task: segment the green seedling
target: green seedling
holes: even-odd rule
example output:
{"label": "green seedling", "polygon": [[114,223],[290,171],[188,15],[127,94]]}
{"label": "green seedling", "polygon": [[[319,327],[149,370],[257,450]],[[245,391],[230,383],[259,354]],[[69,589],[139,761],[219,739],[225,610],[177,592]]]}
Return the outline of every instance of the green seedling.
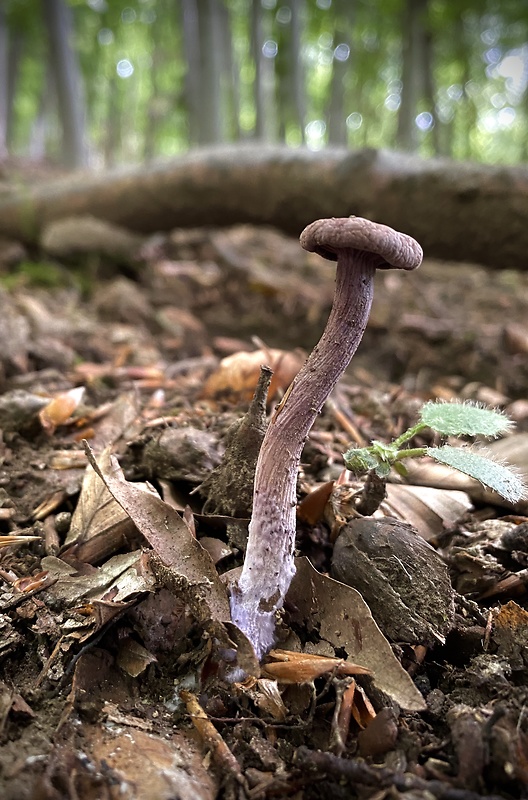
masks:
{"label": "green seedling", "polygon": [[386,479],[393,467],[399,474],[406,475],[404,459],[428,456],[475,479],[496,492],[509,502],[516,503],[525,496],[527,487],[522,480],[510,467],[495,460],[484,449],[473,446],[454,446],[446,444],[435,447],[406,447],[414,437],[428,428],[443,436],[460,437],[465,436],[495,438],[511,429],[512,423],[506,415],[498,411],[470,403],[447,403],[430,401],[423,405],[419,413],[420,420],[391,443],[375,441],[368,447],[349,449],[344,455],[345,466],[357,475],[365,474],[372,471],[381,479]]}

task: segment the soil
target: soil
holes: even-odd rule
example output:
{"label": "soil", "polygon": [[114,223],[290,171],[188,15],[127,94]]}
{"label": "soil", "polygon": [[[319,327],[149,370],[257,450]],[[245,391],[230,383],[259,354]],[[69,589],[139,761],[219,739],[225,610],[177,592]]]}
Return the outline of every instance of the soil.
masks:
{"label": "soil", "polygon": [[[245,415],[263,363],[271,363],[277,377],[268,405],[268,415],[323,329],[333,290],[332,267],[276,231],[246,227],[178,231],[146,240],[129,263],[117,263],[96,252],[59,259],[6,244],[0,296],[1,383],[0,414],[0,795],[8,800],[71,798],[297,798],[431,798],[524,797],[528,789],[528,601],[526,591],[528,522],[526,502],[512,507],[465,484],[456,492],[421,472],[407,483],[432,487],[442,495],[419,490],[411,511],[392,511],[429,541],[429,569],[444,570],[442,579],[422,582],[426,594],[436,585],[442,622],[413,623],[420,596],[409,606],[392,576],[389,595],[398,606],[404,638],[380,612],[375,633],[358,621],[355,638],[374,636],[379,657],[375,677],[350,672],[350,650],[341,633],[323,634],[325,624],[338,625],[339,606],[300,565],[297,592],[286,604],[279,632],[279,648],[306,657],[264,672],[242,684],[230,682],[224,620],[188,594],[190,585],[163,571],[164,532],[156,527],[157,500],[140,500],[154,490],[164,499],[171,525],[197,536],[222,574],[241,565],[250,510],[246,497],[209,497],[211,474],[222,463],[231,425]],[[513,440],[528,432],[528,273],[428,261],[414,274],[379,273],[371,322],[357,356],[315,425],[303,455],[299,484],[298,550],[323,574],[330,572],[334,539],[353,515],[347,500],[358,488],[343,470],[342,454],[351,443],[394,438],[415,421],[418,406],[429,398],[472,400],[505,409],[517,423]],[[118,507],[87,463],[82,441],[87,439],[106,476],[112,475],[109,454],[115,454],[129,484],[143,484],[142,496],[132,491]],[[389,660],[400,683],[392,696],[377,684]],[[316,598],[310,624],[301,609],[309,585]],[[254,442],[243,463],[246,485],[258,447]],[[515,463],[528,475],[526,446]],[[315,510],[302,501],[318,488]],[[371,524],[384,525],[381,513]]]}

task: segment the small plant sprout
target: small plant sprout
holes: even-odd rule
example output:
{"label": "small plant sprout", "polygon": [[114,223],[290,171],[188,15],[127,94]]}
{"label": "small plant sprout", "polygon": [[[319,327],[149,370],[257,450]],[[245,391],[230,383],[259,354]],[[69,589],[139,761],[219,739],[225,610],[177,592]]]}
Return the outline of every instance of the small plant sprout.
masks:
{"label": "small plant sprout", "polygon": [[231,588],[231,610],[233,622],[247,635],[260,659],[275,642],[275,613],[281,608],[295,571],[294,550],[296,527],[296,490],[298,466],[305,440],[316,418],[333,388],[347,367],[361,340],[368,321],[372,301],[374,278],[377,269],[416,269],[422,261],[422,250],[415,240],[388,227],[357,217],[318,220],[307,227],[300,236],[301,246],[337,263],[335,293],[330,315],[321,338],[289,388],[269,424],[260,450],[255,474],[253,508],[245,559],[238,583]]}
{"label": "small plant sprout", "polygon": [[447,403],[430,401],[423,405],[419,413],[420,421],[389,444],[374,440],[371,446],[351,449],[344,454],[345,466],[357,475],[373,471],[379,478],[386,479],[392,467],[403,476],[406,472],[403,459],[429,456],[438,462],[454,468],[475,479],[496,492],[511,503],[517,502],[526,494],[526,486],[517,474],[505,465],[496,461],[484,450],[471,446],[454,446],[446,444],[435,447],[406,447],[412,438],[428,428],[444,436],[480,436],[491,439],[509,431],[512,425],[508,417],[501,412],[470,403]]}

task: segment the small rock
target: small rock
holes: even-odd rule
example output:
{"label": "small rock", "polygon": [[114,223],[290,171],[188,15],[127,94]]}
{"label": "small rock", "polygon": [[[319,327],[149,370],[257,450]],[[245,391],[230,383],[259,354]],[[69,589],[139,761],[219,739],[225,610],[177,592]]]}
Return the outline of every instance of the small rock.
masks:
{"label": "small rock", "polygon": [[142,289],[135,282],[123,277],[119,277],[97,289],[94,298],[95,305],[102,319],[108,321],[121,322],[129,324],[134,324],[141,320],[148,320],[154,313]]}
{"label": "small rock", "polygon": [[171,428],[166,430],[146,445],[143,455],[142,465],[149,476],[174,481],[186,481],[194,483],[199,483],[219,464],[221,456],[218,450],[217,438],[211,433],[192,427],[178,428]]}
{"label": "small rock", "polygon": [[124,228],[89,215],[68,217],[51,222],[43,228],[40,239],[40,246],[49,254],[60,257],[69,257],[89,253],[97,253],[119,262],[127,263],[134,259],[143,242],[143,237],[137,235]]}
{"label": "small rock", "polygon": [[367,727],[358,734],[358,738],[359,752],[362,757],[380,757],[394,748],[398,735],[397,717],[394,711],[390,708],[386,707],[381,710],[368,725]]}
{"label": "small rock", "polygon": [[413,643],[432,644],[436,641],[442,641],[454,624],[454,595],[447,567],[438,552],[421,537],[413,527],[392,518],[377,519],[363,518],[351,520],[342,530],[335,543],[331,568],[331,576],[358,590],[370,608],[375,620],[385,635],[393,641]]}
{"label": "small rock", "polygon": [[36,421],[39,411],[49,403],[49,398],[45,398],[31,393],[21,389],[17,389],[6,393],[0,396],[0,429],[11,432],[23,430]]}

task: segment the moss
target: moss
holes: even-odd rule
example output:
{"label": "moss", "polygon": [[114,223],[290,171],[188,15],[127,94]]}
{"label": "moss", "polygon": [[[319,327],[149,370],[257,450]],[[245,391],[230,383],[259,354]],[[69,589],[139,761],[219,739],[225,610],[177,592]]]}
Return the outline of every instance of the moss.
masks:
{"label": "moss", "polygon": [[67,269],[56,262],[40,260],[25,260],[10,269],[9,273],[0,275],[0,285],[8,290],[26,287],[52,289],[67,287],[74,287],[85,293],[92,286],[92,279],[79,270]]}

